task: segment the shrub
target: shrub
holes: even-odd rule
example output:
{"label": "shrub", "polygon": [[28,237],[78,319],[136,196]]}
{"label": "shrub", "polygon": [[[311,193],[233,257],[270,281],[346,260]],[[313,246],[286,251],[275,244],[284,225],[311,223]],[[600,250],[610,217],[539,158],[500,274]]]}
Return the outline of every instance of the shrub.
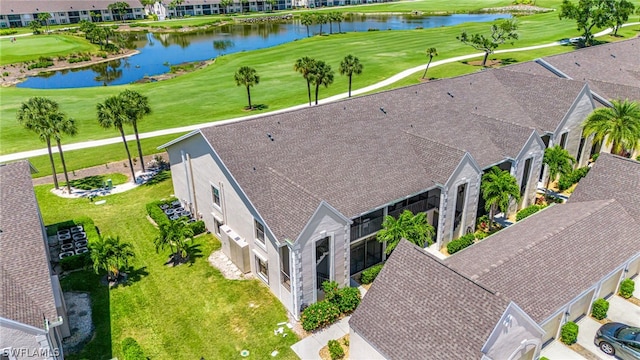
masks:
{"label": "shrub", "polygon": [[5,72],[7,71],[3,72],[2,76],[5,77],[9,76],[9,72]]}
{"label": "shrub", "polygon": [[3,36],[17,34],[18,31],[16,30],[1,30],[0,32],[0,36]]}
{"label": "shrub", "polygon": [[124,360],[147,360],[142,349],[135,339],[131,338],[132,337],[128,337],[123,340],[121,345],[123,354]]}
{"label": "shrub", "polygon": [[324,299],[323,301],[317,302],[307,307],[302,313],[301,318],[302,326],[305,331],[311,331],[330,324],[334,322],[340,315],[340,311],[337,305]]}
{"label": "shrub", "polygon": [[525,208],[517,212],[516,217],[516,221],[519,221],[537,212],[543,208],[545,207],[542,205],[532,205],[530,206]]}
{"label": "shrub", "polygon": [[338,303],[339,310],[343,313],[347,314],[353,312],[360,303],[361,301],[361,295],[359,289],[354,287],[346,287],[339,290],[338,295],[339,300]]}
{"label": "shrub", "polygon": [[588,167],[582,167],[576,169],[565,175],[562,175],[558,181],[558,187],[560,191],[566,190],[576,183],[580,181],[588,172],[590,168]]}
{"label": "shrub", "polygon": [[486,232],[481,230],[479,230],[475,232],[474,235],[476,239],[481,240],[485,238],[490,235]]}
{"label": "shrub", "polygon": [[344,351],[342,347],[338,341],[334,340],[329,340],[327,346],[332,360],[341,359],[345,356]]}
{"label": "shrub", "polygon": [[337,282],[335,281],[326,281],[321,284],[323,290],[325,294],[325,300],[333,303],[337,305],[339,304],[340,300],[340,295],[339,286]]}
{"label": "shrub", "polygon": [[83,253],[78,255],[72,256],[67,257],[60,260],[60,265],[63,271],[67,271],[85,268],[91,263],[89,252]]}
{"label": "shrub", "polygon": [[591,156],[591,161],[593,162],[597,161],[598,157],[599,157],[600,153],[596,153]]}
{"label": "shrub", "polygon": [[549,360],[549,358],[542,356],[544,357],[540,357],[539,360]]}
{"label": "shrub", "polygon": [[595,300],[592,306],[592,311],[591,316],[598,320],[601,320],[606,318],[609,307],[609,302],[603,298],[598,298],[600,299]]}
{"label": "shrub", "polygon": [[564,344],[569,345],[570,345],[574,344],[577,340],[577,339],[579,328],[577,324],[573,322],[567,322],[562,326],[561,331],[561,340]]}
{"label": "shrub", "polygon": [[147,204],[146,209],[149,216],[153,219],[155,223],[159,226],[164,223],[169,223],[169,220],[163,210],[159,206],[166,203],[170,203],[172,201],[155,201]]}
{"label": "shrub", "polygon": [[473,244],[473,243],[475,239],[475,235],[473,234],[467,234],[457,239],[453,240],[447,244],[447,250],[449,254],[453,254]]}
{"label": "shrub", "polygon": [[373,266],[363,271],[361,275],[361,282],[364,284],[369,284],[373,282],[380,272],[382,270],[383,264],[379,264],[374,266]]}
{"label": "shrub", "polygon": [[189,225],[191,229],[193,232],[194,236],[197,235],[201,234],[205,232],[206,232],[206,228],[205,224],[203,220],[199,220],[194,222]]}
{"label": "shrub", "polygon": [[632,296],[635,289],[635,284],[633,280],[628,278],[622,281],[620,285],[619,293],[623,298],[628,299]]}
{"label": "shrub", "polygon": [[639,154],[636,158],[636,161],[640,161],[640,156]]}

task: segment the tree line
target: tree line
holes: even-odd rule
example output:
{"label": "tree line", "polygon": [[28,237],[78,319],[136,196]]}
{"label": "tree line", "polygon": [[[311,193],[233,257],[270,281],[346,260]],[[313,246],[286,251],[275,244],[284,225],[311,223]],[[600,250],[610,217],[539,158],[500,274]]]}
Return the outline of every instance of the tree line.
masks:
{"label": "tree line", "polygon": [[333,23],[337,23],[338,27],[338,32],[342,34],[341,27],[341,23],[345,20],[343,13],[339,12],[330,12],[326,13],[303,13],[300,18],[301,24],[305,26],[307,31],[307,37],[310,37],[310,26],[314,24],[320,24],[320,30],[319,35],[322,35],[323,31],[323,25],[329,23],[329,33],[333,35]]}

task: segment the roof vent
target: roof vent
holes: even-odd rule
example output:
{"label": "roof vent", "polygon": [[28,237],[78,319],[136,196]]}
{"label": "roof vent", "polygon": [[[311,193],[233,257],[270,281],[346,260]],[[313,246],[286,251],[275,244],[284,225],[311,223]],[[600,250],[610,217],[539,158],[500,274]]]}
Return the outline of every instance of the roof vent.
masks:
{"label": "roof vent", "polygon": [[448,95],[452,98],[454,98],[454,96],[451,92],[447,92],[447,96]]}
{"label": "roof vent", "polygon": [[280,121],[276,121],[278,122],[276,123],[280,125]]}
{"label": "roof vent", "polygon": [[253,171],[256,171],[256,167],[253,167]]}
{"label": "roof vent", "polygon": [[410,124],[410,127],[413,128],[413,124]]}
{"label": "roof vent", "polygon": [[380,112],[381,110],[384,114],[388,114],[387,113],[383,107],[380,107]]}
{"label": "roof vent", "polygon": [[575,62],[575,65],[579,66],[581,65],[577,62]]}
{"label": "roof vent", "polygon": [[615,59],[617,57],[613,54],[610,55],[610,56]]}

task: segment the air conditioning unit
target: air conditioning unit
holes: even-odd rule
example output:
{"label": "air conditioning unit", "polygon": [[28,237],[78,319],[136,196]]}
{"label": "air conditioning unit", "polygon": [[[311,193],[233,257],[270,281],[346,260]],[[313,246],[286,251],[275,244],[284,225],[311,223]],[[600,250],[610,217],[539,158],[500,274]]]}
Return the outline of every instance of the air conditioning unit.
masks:
{"label": "air conditioning unit", "polygon": [[229,253],[226,254],[242,273],[247,273],[251,271],[249,249],[249,244],[227,225],[222,225],[220,228],[222,237],[228,244]]}

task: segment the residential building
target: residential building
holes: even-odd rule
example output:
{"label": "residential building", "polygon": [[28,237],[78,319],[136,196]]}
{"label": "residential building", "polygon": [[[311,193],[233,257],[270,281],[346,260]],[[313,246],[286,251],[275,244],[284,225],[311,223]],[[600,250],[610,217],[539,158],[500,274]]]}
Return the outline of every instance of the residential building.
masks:
{"label": "residential building", "polygon": [[[594,299],[615,295],[622,279],[637,277],[640,267],[640,162],[603,153],[567,204],[554,205],[463,250],[442,261],[404,240],[395,250],[350,320],[350,359],[419,359],[427,354],[436,359],[538,359],[541,347],[559,336],[560,327],[568,321],[575,321],[588,314]],[[381,313],[385,320],[380,322]]]}
{"label": "residential building", "polygon": [[[2,0],[0,11],[0,28],[19,27],[28,26],[32,21],[37,20],[38,14],[43,13],[48,13],[52,16],[48,22],[50,25],[61,24],[76,24],[83,20],[91,21],[95,22],[100,21],[112,21],[120,19],[120,14],[108,9],[109,5],[115,2],[114,0]],[[130,7],[122,16],[126,19],[144,19],[146,16],[144,6],[137,0],[124,0]]]}
{"label": "residential building", "polygon": [[[578,81],[505,70],[492,70],[404,88],[261,118],[200,129],[164,145],[169,155],[175,194],[184,204],[205,221],[207,228],[220,236],[223,250],[242,271],[257,274],[293,315],[298,316],[302,308],[322,298],[321,282],[331,279],[348,286],[352,276],[385,259],[385,246],[375,238],[385,215],[397,215],[404,209],[426,213],[430,223],[436,228],[435,248],[439,249],[451,240],[475,229],[476,217],[486,213],[480,190],[481,174],[494,166],[510,172],[521,188],[522,200],[511,205],[510,213],[533,203],[542,167],[545,139],[569,137],[563,134],[581,133],[580,123],[595,107],[588,84]],[[579,147],[567,139],[566,145],[575,155]],[[589,144],[584,149],[583,164],[589,157]]]}
{"label": "residential building", "polygon": [[31,181],[31,173],[33,169],[27,160],[13,163],[0,165],[0,234],[0,351],[4,359],[37,359],[56,360],[63,359],[62,338],[70,335],[64,300],[58,277],[52,271],[46,233]]}

